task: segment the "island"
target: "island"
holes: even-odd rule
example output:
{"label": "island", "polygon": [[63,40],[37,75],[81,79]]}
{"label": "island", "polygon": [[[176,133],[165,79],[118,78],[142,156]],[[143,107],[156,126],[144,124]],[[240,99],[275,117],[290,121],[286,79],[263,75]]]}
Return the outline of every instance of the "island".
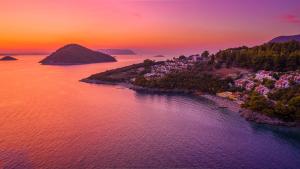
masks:
{"label": "island", "polygon": [[112,62],[116,62],[115,58],[109,55],[100,52],[94,51],[92,50],[77,44],[69,44],[59,49],[41,61],[40,62],[41,64],[46,65],[71,65],[88,64],[93,63]]}
{"label": "island", "polygon": [[155,55],[154,57],[158,58],[162,58],[166,56],[162,55]]}
{"label": "island", "polygon": [[300,120],[300,43],[296,41],[291,41],[283,43],[268,43],[250,48],[244,46],[237,48],[232,48],[220,51],[215,54],[211,54],[205,50],[201,55],[181,56],[170,60],[157,62],[150,60],[146,60],[142,63],[132,65],[96,74],[81,81],[90,83],[119,84],[125,85],[134,90],[150,92],[183,93],[198,96],[214,96],[208,98],[223,98],[239,106],[239,112],[241,116],[250,121],[272,125],[291,126],[296,126]]}
{"label": "island", "polygon": [[13,61],[18,60],[16,58],[9,56],[4,56],[4,57],[0,59],[0,61]]}
{"label": "island", "polygon": [[136,55],[136,54],[133,50],[129,49],[101,49],[98,51],[105,53],[105,54],[114,55]]}

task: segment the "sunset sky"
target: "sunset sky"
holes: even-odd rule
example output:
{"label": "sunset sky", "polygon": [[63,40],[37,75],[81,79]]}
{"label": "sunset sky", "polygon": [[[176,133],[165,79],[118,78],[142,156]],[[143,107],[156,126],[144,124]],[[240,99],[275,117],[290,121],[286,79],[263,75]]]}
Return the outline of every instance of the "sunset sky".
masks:
{"label": "sunset sky", "polygon": [[79,43],[95,49],[100,48],[128,48],[144,50],[173,50],[179,51],[208,49],[214,50],[241,45],[255,45],[265,42],[278,35],[287,35],[300,34],[300,0],[294,0],[50,0],[0,0],[0,19],[1,23],[0,34],[0,52],[15,51],[50,51],[68,43]]}

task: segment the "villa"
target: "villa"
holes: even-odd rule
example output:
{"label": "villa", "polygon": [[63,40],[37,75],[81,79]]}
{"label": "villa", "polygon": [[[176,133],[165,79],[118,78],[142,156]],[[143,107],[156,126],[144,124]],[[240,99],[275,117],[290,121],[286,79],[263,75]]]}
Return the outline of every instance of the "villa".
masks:
{"label": "villa", "polygon": [[288,80],[279,80],[275,82],[275,88],[281,89],[288,88],[290,87],[289,82]]}
{"label": "villa", "polygon": [[248,91],[254,90],[252,89],[255,87],[255,83],[252,81],[248,81],[248,84],[247,82],[245,89]]}
{"label": "villa", "polygon": [[260,72],[256,73],[255,78],[256,80],[263,81],[264,79],[275,80],[271,75],[271,72],[270,71],[266,71],[262,70],[264,71],[258,71]]}
{"label": "villa", "polygon": [[271,90],[266,87],[262,85],[260,85],[256,87],[255,90],[256,92],[262,95],[266,96],[270,91]]}

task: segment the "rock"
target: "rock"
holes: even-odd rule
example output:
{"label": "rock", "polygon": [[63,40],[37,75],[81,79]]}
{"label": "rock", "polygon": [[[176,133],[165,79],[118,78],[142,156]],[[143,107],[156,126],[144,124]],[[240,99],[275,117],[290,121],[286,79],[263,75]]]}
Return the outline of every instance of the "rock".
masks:
{"label": "rock", "polygon": [[69,65],[88,64],[92,63],[111,62],[116,62],[115,58],[109,55],[95,51],[92,50],[76,44],[69,44],[59,49],[41,61],[40,62],[41,64],[46,65]]}
{"label": "rock", "polygon": [[16,58],[9,56],[4,56],[4,57],[0,59],[2,61],[11,61],[18,60]]}
{"label": "rock", "polygon": [[255,122],[261,124],[265,124],[279,126],[285,126],[292,127],[296,126],[296,123],[294,122],[287,122],[274,118],[268,117],[270,116],[263,115],[263,114],[251,111],[251,110],[244,109],[240,111],[240,115],[246,119],[246,120]]}

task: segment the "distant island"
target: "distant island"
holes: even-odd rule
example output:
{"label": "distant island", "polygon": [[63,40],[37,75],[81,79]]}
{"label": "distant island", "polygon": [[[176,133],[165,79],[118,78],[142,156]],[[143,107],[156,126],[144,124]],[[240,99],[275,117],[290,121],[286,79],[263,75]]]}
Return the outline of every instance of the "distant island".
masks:
{"label": "distant island", "polygon": [[272,43],[280,43],[292,41],[296,41],[300,42],[300,35],[293,35],[289,36],[280,36],[275,38],[270,41]]}
{"label": "distant island", "polygon": [[92,63],[111,62],[116,62],[115,58],[109,55],[100,52],[94,51],[85,47],[81,46],[77,44],[69,44],[59,49],[41,61],[40,62],[41,64],[46,65],[69,65],[88,64]]}
{"label": "distant island", "polygon": [[100,49],[99,51],[106,54],[111,55],[135,55],[137,54],[133,51],[129,49]]}
{"label": "distant island", "polygon": [[162,55],[155,55],[154,57],[158,58],[162,58],[166,56]]}
{"label": "distant island", "polygon": [[18,60],[16,58],[9,56],[4,56],[4,57],[0,59],[0,61],[11,61]]}
{"label": "distant island", "polygon": [[1,52],[0,55],[13,56],[28,55],[47,55],[50,53],[46,52],[33,52],[27,51],[29,52],[24,51],[21,51],[17,52]]}
{"label": "distant island", "polygon": [[198,96],[202,96],[206,94],[214,95],[231,100],[238,105],[240,105],[240,115],[250,121],[274,125],[294,126],[300,122],[300,42],[293,41],[282,43],[268,43],[250,48],[243,46],[244,47],[226,49],[214,54],[204,51],[201,55],[181,56],[172,60],[162,61],[157,62],[150,60],[146,60],[142,63],[132,65],[96,74],[95,74],[81,81],[91,83],[118,84],[124,84],[134,90],[150,92],[184,93]]}

